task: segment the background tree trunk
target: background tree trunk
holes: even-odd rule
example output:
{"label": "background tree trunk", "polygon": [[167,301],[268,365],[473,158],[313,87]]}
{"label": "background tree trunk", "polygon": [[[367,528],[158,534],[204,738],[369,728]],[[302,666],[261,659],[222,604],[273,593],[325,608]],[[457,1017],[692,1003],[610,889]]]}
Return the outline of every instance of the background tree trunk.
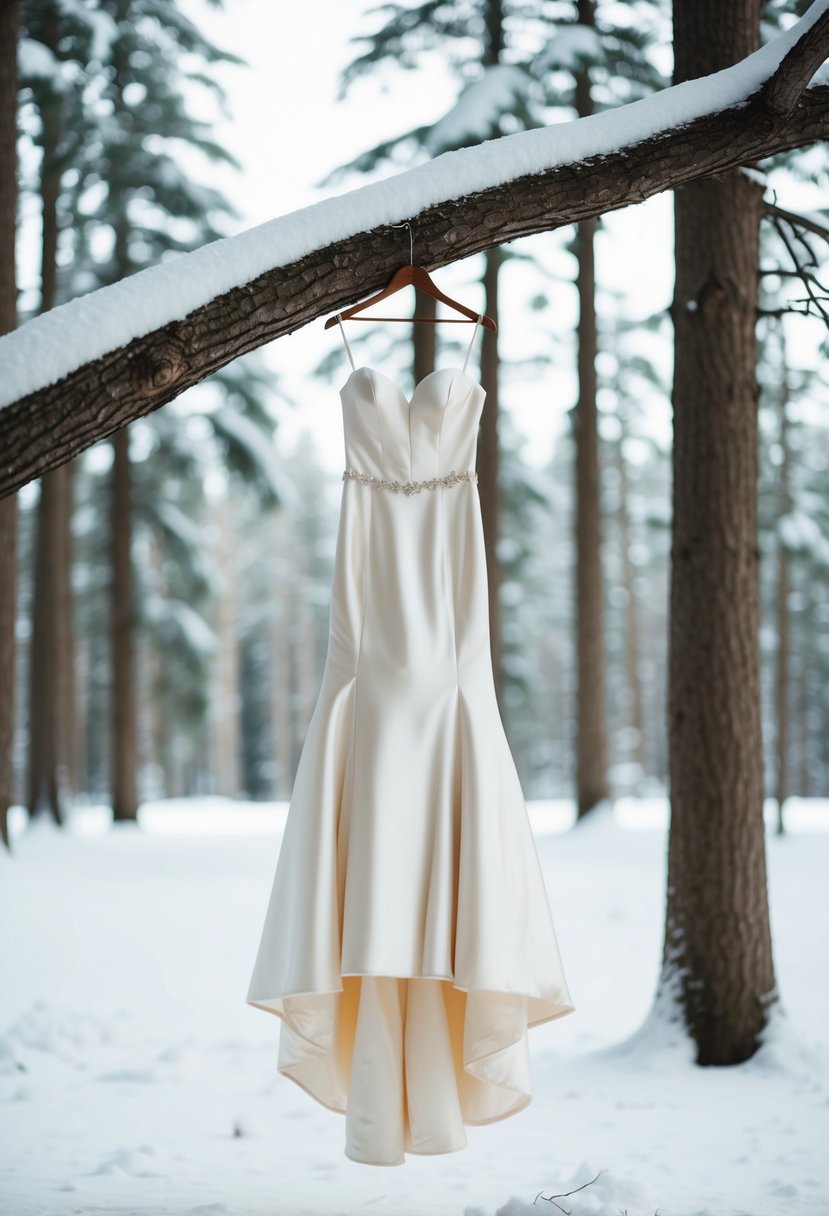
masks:
{"label": "background tree trunk", "polygon": [[[663,989],[671,980],[701,1064],[735,1064],[753,1055],[775,991],[767,897],[763,810],[764,780],[759,686],[757,486],[758,395],[755,329],[758,300],[759,229],[762,188],[743,174],[731,173],[721,179],[689,183],[676,192],[676,284],[672,308],[675,330],[672,566],[670,595],[669,720],[671,820]],[[716,0],[674,0],[675,81],[712,73],[750,54],[759,44],[760,0],[743,0],[727,6]]]}
{"label": "background tree trunk", "polygon": [[640,780],[647,772],[642,685],[640,673],[641,641],[640,614],[637,583],[637,569],[631,558],[632,538],[630,524],[628,476],[624,443],[628,426],[621,406],[618,413],[620,432],[618,441],[614,446],[618,479],[618,542],[620,549],[620,563],[623,585],[627,595],[625,610],[626,623],[625,642],[625,664],[627,703],[627,727],[634,732],[634,740],[627,754],[637,769]]}
{"label": "background tree trunk", "polygon": [[802,597],[798,635],[800,654],[799,672],[798,719],[799,752],[798,759],[799,771],[798,790],[800,798],[808,798],[812,796],[811,741],[812,737],[810,709],[811,705],[810,688],[812,673],[809,656],[811,640],[814,636],[814,602],[812,597],[811,578],[808,562],[803,560],[798,582]]}
{"label": "background tree trunk", "polygon": [[[504,715],[502,697],[503,688],[500,598],[500,571],[497,554],[500,525],[499,450],[498,430],[500,363],[498,349],[498,332],[481,327],[481,384],[486,393],[479,430],[476,464],[478,475],[487,571],[491,658],[495,688],[502,719]],[[502,256],[499,247],[487,251],[484,278],[484,312],[498,322],[498,279]]]}
{"label": "background tree trunk", "polygon": [[[71,580],[72,548],[72,464],[68,463],[43,475],[37,512],[31,640],[29,650],[28,765],[28,808],[31,817],[47,811],[59,825],[63,821],[74,783],[74,659]],[[49,311],[56,304],[58,239],[59,235],[58,202],[61,182],[60,147],[65,119],[62,95],[54,89],[41,109],[43,156],[40,174],[42,222],[41,255],[41,313]],[[57,53],[59,34],[57,10],[49,23],[49,47]]]}
{"label": "background tree trunk", "polygon": [[[19,24],[19,8],[17,0],[8,0],[0,6],[0,334],[12,331],[17,324],[17,301],[15,251],[18,179],[17,174],[16,127],[18,81],[17,74],[17,44]],[[12,801],[12,752],[15,710],[15,662],[17,495],[12,495],[0,500],[0,842],[9,848],[8,811]]]}
{"label": "background tree trunk", "polygon": [[241,749],[240,648],[237,558],[239,543],[237,518],[231,492],[219,503],[214,516],[217,530],[219,567],[221,589],[218,595],[216,624],[217,648],[214,667],[216,686],[216,715],[213,734],[214,750],[214,766],[217,792],[228,798],[240,798],[244,788]]}
{"label": "background tree trunk", "polygon": [[[606,713],[603,573],[602,569],[600,483],[596,369],[597,349],[594,242],[597,219],[591,218],[577,224],[576,245],[579,315],[577,331],[579,395],[573,418],[576,459],[574,524],[576,627],[576,806],[579,819],[608,795],[607,774],[608,752]],[[586,117],[593,113],[589,68],[577,72],[575,96],[578,117]],[[595,28],[594,0],[578,0],[578,24]]]}
{"label": "background tree trunk", "polygon": [[294,651],[296,671],[296,708],[302,728],[303,745],[319,691],[318,668],[313,617],[309,602],[310,596],[308,585],[311,581],[310,572],[306,569],[297,572],[296,605],[293,617],[295,633],[294,642]]}
{"label": "background tree trunk", "polygon": [[72,789],[74,730],[75,715],[72,706],[73,681],[69,673],[74,661],[71,622],[71,465],[66,465],[45,475],[41,482],[41,497],[38,505],[30,654],[29,741],[29,773],[28,806],[31,817],[47,811],[58,824],[63,824]]}
{"label": "background tree trunk", "polygon": [[274,759],[274,780],[272,797],[277,800],[289,799],[292,791],[292,776],[291,765],[293,753],[290,670],[290,652],[281,601],[279,611],[274,606],[269,619],[269,639],[271,706],[273,730],[272,752]]}
{"label": "background tree trunk", "polygon": [[[790,568],[789,555],[782,529],[777,529],[777,559],[776,622],[777,648],[775,677],[776,733],[775,797],[777,804],[777,834],[782,835],[785,830],[783,807],[788,791],[789,701],[788,697],[790,637],[788,604],[790,591]],[[784,331],[781,323],[779,331],[780,344],[779,423],[779,443],[781,454],[779,470],[779,516],[784,517],[791,511],[792,503],[790,481],[790,443],[788,429],[788,375]]]}
{"label": "background tree trunk", "polygon": [[115,821],[136,820],[138,807],[137,784],[137,737],[133,631],[134,600],[131,543],[132,494],[128,428],[122,428],[113,438],[111,543],[112,565],[112,679],[111,748],[112,759],[111,788],[113,817]]}
{"label": "background tree trunk", "polygon": [[[112,672],[111,687],[112,709],[111,788],[114,820],[137,820],[138,801],[137,786],[138,738],[137,688],[135,675],[136,631],[132,559],[133,537],[132,472],[130,461],[130,441],[128,428],[122,427],[113,434],[113,507],[111,523],[112,581]],[[114,179],[109,184],[120,207],[111,221],[114,241],[112,264],[115,282],[129,276],[135,270],[130,253],[130,190],[121,178],[121,161],[113,160]],[[115,106],[119,120],[127,110],[123,93],[131,74],[124,43],[118,40],[113,54]],[[126,25],[130,17],[128,0],[119,0],[115,14],[119,24]]]}
{"label": "background tree trunk", "polygon": [[[416,385],[436,367],[436,324],[423,322],[412,322],[413,371],[413,380]],[[423,292],[416,301],[416,312],[417,316],[435,318],[437,311],[437,300]]]}
{"label": "background tree trunk", "polygon": [[[500,596],[501,588],[501,573],[498,555],[501,507],[500,503],[498,422],[500,407],[500,361],[498,349],[498,332],[482,328],[481,343],[481,373],[480,382],[486,393],[479,429],[476,460],[487,572],[489,625],[491,661],[495,691],[501,714],[504,719]],[[483,10],[484,35],[483,39],[482,64],[485,69],[493,67],[501,62],[505,47],[504,6],[501,0],[488,0]],[[484,312],[497,322],[499,315],[498,297],[499,273],[503,258],[499,247],[495,246],[486,251],[483,281],[484,289]]]}

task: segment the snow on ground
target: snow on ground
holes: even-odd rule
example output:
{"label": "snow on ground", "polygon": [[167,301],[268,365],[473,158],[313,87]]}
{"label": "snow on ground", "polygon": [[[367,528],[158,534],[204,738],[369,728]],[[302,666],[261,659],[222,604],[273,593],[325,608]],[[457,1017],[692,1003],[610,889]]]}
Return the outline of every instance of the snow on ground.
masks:
{"label": "snow on ground", "polygon": [[[192,312],[212,299],[278,266],[286,266],[314,251],[385,224],[399,223],[429,207],[561,165],[616,151],[710,113],[741,104],[773,74],[788,51],[826,10],[829,0],[816,0],[802,18],[738,64],[696,80],[682,82],[636,102],[573,121],[516,133],[443,154],[414,168],[297,210],[229,238],[214,241],[193,252],[176,256],[34,317],[12,333],[0,337],[0,407],[54,383],[81,366]],[[478,104],[489,105],[488,97],[482,95]]]}
{"label": "snow on ground", "polygon": [[823,1216],[829,1209],[829,990],[824,959],[829,929],[829,804],[793,804],[789,837],[767,836],[776,970],[785,1005],[758,1055],[738,1068],[698,1069],[672,1027],[650,1013],[662,934],[666,847],[664,802],[624,803],[570,832],[571,807],[561,803],[529,804],[576,1012],[529,1031],[535,1100],[505,1121],[467,1129],[469,1148],[442,1156],[411,1156],[397,1168],[365,1166],[344,1157],[344,1116],[327,1110],[276,1070],[279,1019],[244,1004],[287,807],[206,801],[147,805],[138,826],[109,829],[107,812],[93,808],[78,813],[65,833],[15,820],[15,853],[0,858],[0,1111],[0,1210],[12,1216],[94,1213],[110,1216],[327,1216],[378,1213],[408,1216],[517,1216],[559,1211],[550,1196],[575,1216]]}

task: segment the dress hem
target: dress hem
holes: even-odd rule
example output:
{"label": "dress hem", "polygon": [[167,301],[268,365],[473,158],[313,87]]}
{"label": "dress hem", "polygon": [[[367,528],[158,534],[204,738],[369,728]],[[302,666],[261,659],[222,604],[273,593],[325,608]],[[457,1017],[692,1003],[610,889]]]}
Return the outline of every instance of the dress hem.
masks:
{"label": "dress hem", "polygon": [[[461,1126],[484,1126],[505,1120],[528,1107],[533,1100],[525,1068],[518,1063],[506,1069],[508,1074],[515,1067],[514,1076],[499,1075],[498,1060],[512,1060],[531,1028],[562,1017],[576,1009],[574,1003],[530,993],[496,989],[471,988],[456,984],[449,976],[384,976],[378,978],[432,979],[452,984],[454,989],[476,996],[490,994],[499,997],[530,997],[547,1002],[549,1010],[545,1015],[511,1028],[513,1034],[498,1041],[492,1026],[473,1034],[469,1047],[470,1058],[462,1058],[462,1070],[476,1082],[500,1090],[503,1100],[510,1094],[516,1099],[487,1118],[475,1118],[471,1109],[468,1116],[461,1115]],[[306,998],[339,997],[346,989],[342,987],[287,993],[267,998],[246,997],[244,1003],[280,1017],[299,1057],[277,1065],[278,1072],[290,1080],[326,1109],[345,1116],[348,1111],[348,1096],[335,1085],[306,1083],[302,1074],[315,1060],[320,1063],[336,1051],[334,1020],[315,1038],[310,1038],[299,1029],[292,1010],[285,1008],[284,1002]],[[400,1165],[405,1163],[405,1154],[436,1155],[459,1151],[467,1145],[463,1144],[443,1149],[406,1149],[401,1159],[396,1161],[380,1161],[345,1155],[359,1164]],[[354,977],[372,977],[372,973],[351,972],[342,974]]]}

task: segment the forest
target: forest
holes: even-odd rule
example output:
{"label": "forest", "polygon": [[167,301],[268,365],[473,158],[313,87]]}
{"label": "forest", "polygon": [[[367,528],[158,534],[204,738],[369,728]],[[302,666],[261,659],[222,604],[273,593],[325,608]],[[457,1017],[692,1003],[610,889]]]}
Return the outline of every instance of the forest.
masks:
{"label": "forest", "polygon": [[[0,14],[0,887],[3,892],[2,1102],[19,1110],[7,1172],[14,1212],[301,1212],[524,1213],[543,1186],[575,1216],[613,1212],[777,1216],[823,1213],[829,1076],[827,985],[812,964],[829,928],[825,875],[829,857],[829,0],[446,0],[368,5],[315,0],[298,13],[264,0],[1,0]],[[359,1149],[355,1103],[387,1083],[371,1054],[371,978],[408,980],[409,1023],[383,1022],[382,1039],[416,1025],[416,981],[435,983],[453,1035],[463,1161],[417,1129],[414,1063],[405,1115],[407,1170],[378,1192],[370,1170],[338,1160],[343,1122],[352,1162],[402,1164],[403,1139]],[[494,1028],[501,1081],[467,1051],[494,991],[524,995],[519,1043],[533,1047],[533,1104],[525,1111],[494,1091],[531,1092]],[[422,960],[444,902],[456,985],[404,953],[406,916],[415,916]],[[346,480],[351,457],[371,463],[376,438],[378,478],[453,471],[410,496]],[[464,436],[450,396],[459,384],[479,411],[469,485],[451,485]],[[515,928],[511,960],[531,958],[548,983],[494,983],[501,934]],[[319,998],[341,987],[326,1054],[307,1028]],[[280,1014],[280,1049],[242,1004],[263,915],[266,919],[247,1002]],[[397,917],[398,970],[345,964],[346,950],[377,959]],[[326,981],[314,951],[328,933],[339,964]],[[79,1084],[87,1132],[65,1126]],[[452,379],[439,424],[430,389]],[[203,1176],[209,1137],[223,1142]]]}

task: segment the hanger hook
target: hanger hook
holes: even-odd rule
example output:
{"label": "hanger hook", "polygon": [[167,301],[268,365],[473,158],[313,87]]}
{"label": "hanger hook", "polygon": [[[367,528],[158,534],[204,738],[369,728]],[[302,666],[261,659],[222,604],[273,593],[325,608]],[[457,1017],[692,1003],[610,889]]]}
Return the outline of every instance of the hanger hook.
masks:
{"label": "hanger hook", "polygon": [[409,229],[410,241],[410,264],[413,265],[413,234],[410,222],[406,221],[400,224],[392,224],[391,227],[400,227],[405,226]]}

